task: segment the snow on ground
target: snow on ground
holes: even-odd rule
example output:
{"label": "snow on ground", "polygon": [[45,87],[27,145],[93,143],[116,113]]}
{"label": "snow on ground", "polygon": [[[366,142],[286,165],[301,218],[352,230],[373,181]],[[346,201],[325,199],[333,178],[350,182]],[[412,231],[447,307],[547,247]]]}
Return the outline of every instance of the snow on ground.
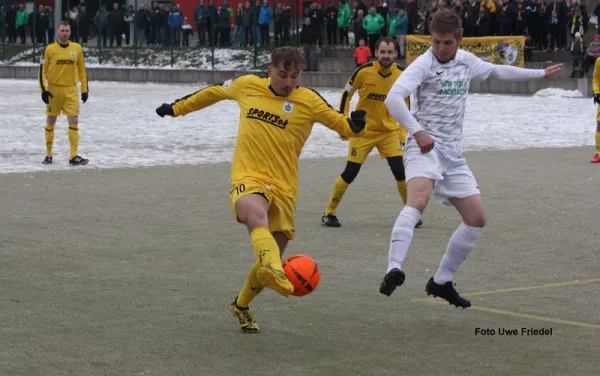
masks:
{"label": "snow on ground", "polygon": [[[90,82],[90,98],[86,104],[81,104],[80,133],[80,154],[90,159],[90,164],[84,168],[104,168],[205,163],[230,161],[236,136],[239,111],[236,102],[224,101],[204,110],[177,119],[157,117],[154,109],[164,102],[171,102],[206,85],[192,85],[134,84],[115,82]],[[464,128],[464,146],[466,150],[527,148],[534,147],[560,147],[592,145],[594,138],[596,109],[591,98],[583,97],[580,93],[547,88],[534,96],[511,96],[484,94],[473,94],[469,96]],[[44,128],[45,121],[44,106],[35,80],[0,80],[0,173],[68,169],[68,145],[66,118],[60,116],[55,132],[54,165],[49,167],[41,164],[45,151]],[[348,143],[340,140],[335,133],[317,124],[303,151],[302,158],[318,158],[346,156]],[[340,90],[323,89],[318,91],[337,109],[340,95]]]}
{"label": "snow on ground", "polygon": [[[243,70],[254,69],[254,51],[250,49],[235,49],[219,48],[212,50],[205,48],[174,48],[173,53],[173,63],[172,67],[170,49],[154,48],[139,48],[135,57],[133,48],[104,48],[102,54],[102,64],[99,63],[98,48],[83,47],[87,67],[92,68],[147,69],[188,69]],[[0,64],[5,64],[19,66],[39,66],[41,48],[34,49],[30,48],[14,56],[5,62],[0,62]],[[267,64],[270,59],[270,52],[258,49],[257,54],[257,67]],[[214,69],[213,66],[213,53],[214,55]],[[136,67],[134,60],[138,63]]]}

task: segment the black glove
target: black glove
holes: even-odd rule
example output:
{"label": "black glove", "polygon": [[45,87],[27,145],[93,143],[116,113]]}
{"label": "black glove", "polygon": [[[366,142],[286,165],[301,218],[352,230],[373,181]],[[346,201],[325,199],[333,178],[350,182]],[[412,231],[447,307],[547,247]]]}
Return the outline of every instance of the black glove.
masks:
{"label": "black glove", "polygon": [[600,93],[595,93],[593,99],[594,97],[594,103],[596,104],[600,104]]}
{"label": "black glove", "polygon": [[351,120],[349,122],[350,126],[354,133],[358,133],[360,132],[365,128],[366,124],[366,111],[362,110],[357,110],[350,113]]}
{"label": "black glove", "polygon": [[86,92],[82,93],[81,94],[81,98],[83,103],[87,103],[86,102],[88,99],[88,93]]}
{"label": "black glove", "polygon": [[156,109],[156,113],[161,117],[164,117],[165,115],[174,116],[174,112],[171,104],[163,103],[161,106]]}
{"label": "black glove", "polygon": [[47,91],[43,91],[41,94],[42,99],[44,103],[49,104],[49,98],[53,97],[51,93]]}

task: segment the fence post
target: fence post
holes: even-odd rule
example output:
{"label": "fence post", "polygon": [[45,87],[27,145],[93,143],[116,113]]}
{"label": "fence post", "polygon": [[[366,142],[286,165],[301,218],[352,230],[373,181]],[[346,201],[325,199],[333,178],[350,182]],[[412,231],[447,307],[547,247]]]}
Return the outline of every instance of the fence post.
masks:
{"label": "fence post", "polygon": [[97,11],[98,17],[97,21],[98,29],[98,34],[97,38],[98,42],[98,63],[102,65],[102,48],[103,44],[102,42],[103,38],[102,29],[102,0],[98,0],[98,13]]}
{"label": "fence post", "polygon": [[33,13],[32,11],[33,18],[31,23],[32,25],[31,32],[31,36],[30,34],[33,44],[33,49],[32,62],[35,63],[39,61],[39,56],[38,58],[36,49],[37,39],[37,25],[38,11],[37,7],[36,0],[34,0],[33,3]]}
{"label": "fence post", "polygon": [[0,14],[0,21],[2,25],[2,29],[0,35],[2,39],[2,53],[0,56],[0,61],[6,60],[5,59],[5,55],[6,57],[5,50],[6,46],[5,45],[5,40],[7,37],[6,33],[7,27],[6,29],[7,18],[8,8],[8,4],[7,0],[4,0],[2,4],[2,11]]}
{"label": "fence post", "polygon": [[256,5],[256,1],[255,0],[252,4],[253,24],[253,68],[256,69],[257,67],[257,57],[258,49],[257,44],[258,22],[258,9]]}
{"label": "fence post", "polygon": [[136,66],[137,68],[138,62],[137,50],[138,48],[138,40],[136,24],[137,20],[138,10],[138,0],[135,0],[134,4],[133,21],[133,35],[132,39],[134,44],[134,66]]}

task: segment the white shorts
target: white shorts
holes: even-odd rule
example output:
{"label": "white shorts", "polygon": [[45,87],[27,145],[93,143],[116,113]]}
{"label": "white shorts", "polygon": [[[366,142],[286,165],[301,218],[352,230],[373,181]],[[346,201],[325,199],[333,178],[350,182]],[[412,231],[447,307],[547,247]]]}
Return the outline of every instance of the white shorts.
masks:
{"label": "white shorts", "polygon": [[406,180],[407,182],[414,178],[422,177],[434,180],[434,193],[439,204],[447,206],[452,206],[448,198],[463,198],[478,194],[480,194],[479,187],[472,172],[467,165],[464,157],[450,156],[436,145],[429,153],[422,153],[413,138],[409,138],[404,148],[404,159]]}

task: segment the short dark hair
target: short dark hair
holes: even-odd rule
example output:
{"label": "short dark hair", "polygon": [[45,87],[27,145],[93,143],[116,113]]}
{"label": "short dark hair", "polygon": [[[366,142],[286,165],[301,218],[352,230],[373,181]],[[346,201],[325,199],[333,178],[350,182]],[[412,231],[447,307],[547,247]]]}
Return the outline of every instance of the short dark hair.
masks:
{"label": "short dark hair", "polygon": [[305,65],[305,60],[303,52],[297,48],[288,46],[283,46],[274,49],[271,54],[271,66],[279,68],[281,63],[283,63],[283,69],[288,70],[291,68],[295,68],[299,70],[303,69]]}
{"label": "short dark hair", "polygon": [[456,38],[461,38],[463,31],[460,16],[456,12],[448,10],[440,10],[434,14],[430,23],[430,27],[429,28],[431,33],[435,32],[440,33],[453,33]]}
{"label": "short dark hair", "polygon": [[60,26],[69,26],[70,28],[70,24],[69,21],[64,21],[64,20],[60,22],[59,25]]}
{"label": "short dark hair", "polygon": [[391,44],[394,46],[394,50],[396,49],[396,45],[395,41],[392,37],[386,36],[378,39],[375,46],[375,50],[378,50],[381,43]]}

